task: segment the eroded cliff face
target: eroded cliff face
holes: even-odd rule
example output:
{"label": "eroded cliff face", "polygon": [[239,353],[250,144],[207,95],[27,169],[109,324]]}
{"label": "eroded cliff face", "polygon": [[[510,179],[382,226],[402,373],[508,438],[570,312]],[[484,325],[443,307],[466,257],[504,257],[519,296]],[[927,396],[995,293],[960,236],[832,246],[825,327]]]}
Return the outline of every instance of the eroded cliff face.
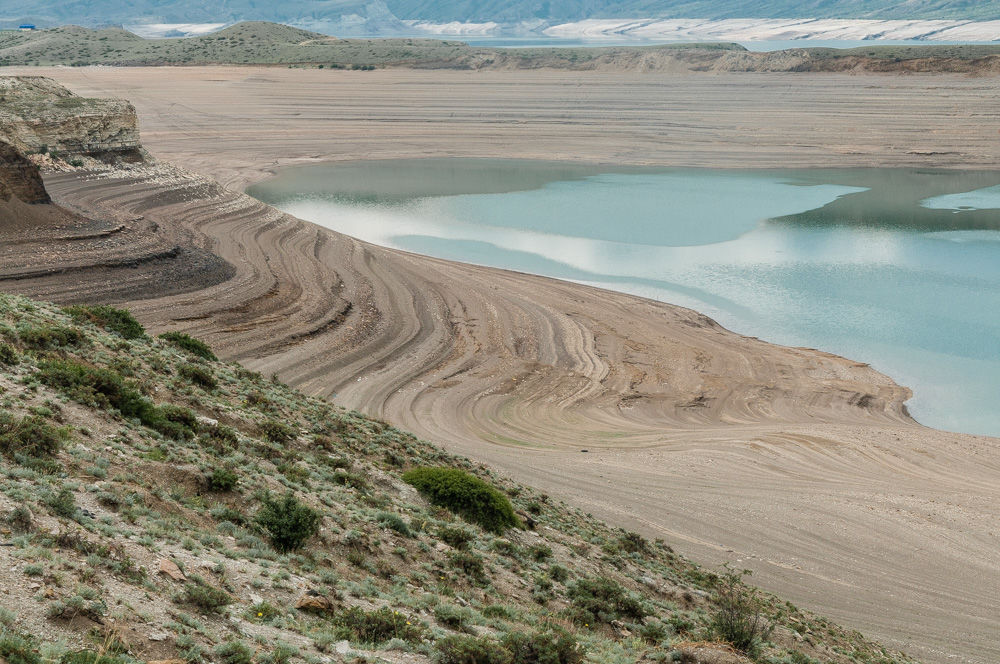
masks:
{"label": "eroded cliff face", "polygon": [[135,109],[128,101],[114,99],[96,99],[79,97],[50,79],[32,76],[0,77],[0,136],[23,153],[55,152],[65,158],[85,156],[96,158],[109,163],[118,161],[131,162],[143,161]]}
{"label": "eroded cliff face", "polygon": [[45,189],[38,167],[30,161],[12,145],[0,140],[0,201],[10,201],[13,196],[26,204],[49,203],[51,199]]}

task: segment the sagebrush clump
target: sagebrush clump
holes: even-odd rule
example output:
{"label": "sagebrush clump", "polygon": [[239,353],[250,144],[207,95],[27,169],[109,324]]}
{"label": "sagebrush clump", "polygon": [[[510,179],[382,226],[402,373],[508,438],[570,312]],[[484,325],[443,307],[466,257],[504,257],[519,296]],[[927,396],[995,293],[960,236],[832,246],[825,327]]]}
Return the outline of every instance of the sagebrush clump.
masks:
{"label": "sagebrush clump", "polygon": [[159,335],[159,338],[164,340],[178,348],[206,360],[215,361],[218,359],[209,346],[204,342],[184,333],[174,332],[168,332]]}
{"label": "sagebrush clump", "polygon": [[318,532],[322,518],[319,512],[302,503],[290,492],[277,500],[268,495],[262,498],[262,505],[256,516],[255,521],[268,535],[272,545],[278,552],[285,553],[299,549]]}
{"label": "sagebrush clump", "polygon": [[197,419],[189,409],[167,404],[159,407],[142,395],[137,388],[118,373],[107,368],[92,366],[70,359],[55,359],[40,361],[38,377],[42,383],[61,391],[71,398],[86,405],[116,409],[123,417],[136,419],[144,425],[164,435],[180,439],[189,438],[197,432]]}
{"label": "sagebrush clump", "polygon": [[30,458],[39,459],[50,458],[58,452],[61,446],[70,436],[69,430],[63,427],[54,427],[43,417],[36,415],[19,418],[8,412],[0,411],[0,453],[15,458],[22,455]]}
{"label": "sagebrush clump", "polygon": [[337,628],[337,636],[364,644],[379,645],[391,639],[398,639],[411,642],[419,641],[425,629],[414,619],[387,607],[369,611],[355,606],[341,612],[334,617],[333,621]]}
{"label": "sagebrush clump", "polygon": [[475,524],[492,533],[501,534],[508,528],[520,526],[509,499],[498,490],[484,481],[459,469],[442,467],[422,467],[413,469],[403,474],[403,480],[413,486],[433,504],[447,508],[470,522]]}
{"label": "sagebrush clump", "polygon": [[147,335],[144,328],[128,310],[120,309],[105,305],[78,305],[63,309],[77,322],[90,322],[118,335],[126,339],[138,339],[143,338]]}
{"label": "sagebrush clump", "polygon": [[763,641],[769,637],[773,629],[763,612],[764,604],[756,590],[749,588],[742,580],[750,571],[736,571],[727,567],[717,582],[717,595],[719,607],[713,617],[712,626],[716,635],[729,643],[738,650],[752,656],[757,655]]}
{"label": "sagebrush clump", "polygon": [[612,579],[605,577],[579,579],[568,588],[568,596],[571,602],[570,613],[575,623],[591,625],[625,619],[640,620],[650,613],[643,602]]}

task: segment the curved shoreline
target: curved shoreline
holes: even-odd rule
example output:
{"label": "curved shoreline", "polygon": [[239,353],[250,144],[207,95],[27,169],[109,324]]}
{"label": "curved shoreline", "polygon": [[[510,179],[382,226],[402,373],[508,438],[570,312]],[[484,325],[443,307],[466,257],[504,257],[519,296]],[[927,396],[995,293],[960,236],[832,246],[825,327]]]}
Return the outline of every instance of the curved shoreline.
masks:
{"label": "curved shoreline", "polygon": [[[222,354],[343,404],[367,411],[568,499],[619,525],[685,542],[684,551],[710,564],[725,556],[757,571],[757,583],[931,661],[993,662],[1000,657],[1000,627],[993,603],[1000,592],[997,536],[982,526],[1000,522],[1000,457],[995,439],[933,431],[914,423],[902,409],[909,391],[864,365],[816,351],[782,348],[728,332],[694,311],[584,286],[383,249],[307,224],[202,178],[152,169],[93,182],[72,174],[49,177],[54,198],[138,214],[227,260],[237,270],[231,278],[199,290],[135,302],[119,294],[153,330],[178,329],[203,337]],[[152,89],[137,71],[51,71],[73,88],[117,93],[137,101],[147,146],[156,155],[236,184],[258,172],[261,165],[247,155],[287,141],[286,162],[301,158],[297,151],[316,146],[312,121],[289,122],[279,137],[266,135],[276,107],[248,102],[238,112],[261,114],[255,130],[264,145],[248,145],[232,109],[166,105],[161,97],[177,94],[169,85]],[[418,121],[408,126],[410,145],[390,146],[399,134],[379,138],[364,155],[393,148],[407,156],[443,137]],[[54,299],[71,299],[88,285],[82,281],[69,287],[63,282],[20,283],[16,288]],[[181,79],[226,79],[239,92],[247,71],[232,78],[225,68],[175,73]],[[470,154],[480,149],[458,121],[454,140]],[[563,90],[542,74],[538,100]],[[421,86],[407,94],[427,101]]]}

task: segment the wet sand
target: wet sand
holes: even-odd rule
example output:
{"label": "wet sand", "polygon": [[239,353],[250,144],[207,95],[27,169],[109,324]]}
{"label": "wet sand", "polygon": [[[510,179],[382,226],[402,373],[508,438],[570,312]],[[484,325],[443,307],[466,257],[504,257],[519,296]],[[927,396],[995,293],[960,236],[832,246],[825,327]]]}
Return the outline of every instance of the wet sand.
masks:
{"label": "wet sand", "polygon": [[[754,570],[757,584],[930,662],[1000,662],[1000,448],[996,439],[933,431],[910,420],[902,404],[910,392],[864,365],[813,350],[782,348],[726,331],[695,312],[626,295],[521,274],[464,265],[373,247],[279,213],[236,192],[281,165],[322,160],[459,156],[538,158],[588,162],[737,167],[877,166],[997,167],[1000,78],[737,74],[676,76],[540,72],[340,71],[218,67],[204,68],[38,70],[86,96],[123,96],[137,105],[144,145],[157,157],[223,183],[229,190],[154,170],[98,181],[67,173],[46,179],[55,200],[141,217],[232,263],[235,276],[186,293],[131,301],[125,290],[107,297],[130,305],[154,330],[177,329],[204,337],[222,354],[342,404],[379,416],[568,500],[610,521],[674,543],[681,552],[709,564],[729,560]],[[88,292],[87,277],[77,273],[72,280],[54,275],[0,286],[56,299],[75,299]]]}

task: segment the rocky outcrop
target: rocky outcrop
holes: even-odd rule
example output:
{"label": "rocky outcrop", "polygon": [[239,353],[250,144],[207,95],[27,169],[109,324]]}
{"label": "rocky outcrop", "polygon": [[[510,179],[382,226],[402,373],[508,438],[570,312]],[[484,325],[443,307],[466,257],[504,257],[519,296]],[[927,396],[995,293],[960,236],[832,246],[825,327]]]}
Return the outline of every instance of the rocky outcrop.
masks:
{"label": "rocky outcrop", "polygon": [[16,198],[25,203],[50,203],[50,198],[45,189],[38,167],[29,160],[9,143],[0,140],[0,201],[10,201],[12,197]]}
{"label": "rocky outcrop", "polygon": [[113,99],[96,99],[79,97],[50,79],[32,76],[0,77],[0,135],[25,154],[44,152],[54,152],[65,158],[87,156],[110,162],[122,161],[131,163],[143,161],[135,109],[128,101]]}

